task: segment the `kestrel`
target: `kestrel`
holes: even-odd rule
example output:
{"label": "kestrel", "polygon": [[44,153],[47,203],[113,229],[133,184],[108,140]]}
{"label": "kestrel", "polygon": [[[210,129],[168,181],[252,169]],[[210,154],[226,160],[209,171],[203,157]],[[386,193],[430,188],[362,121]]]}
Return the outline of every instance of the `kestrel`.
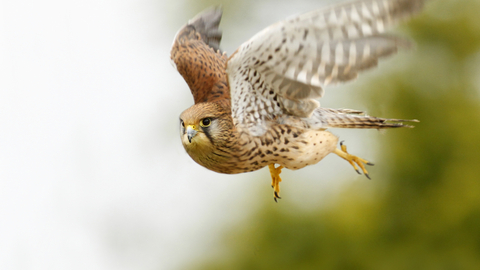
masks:
{"label": "kestrel", "polygon": [[176,35],[171,51],[172,63],[183,77],[191,90],[195,104],[180,114],[181,138],[184,148],[195,162],[218,173],[233,174],[255,171],[268,165],[271,175],[275,202],[279,197],[280,172],[284,168],[295,170],[317,163],[330,153],[334,153],[349,162],[360,175],[360,169],[369,178],[365,165],[374,165],[366,160],[350,154],[342,143],[337,149],[338,138],[325,129],[332,128],[370,128],[374,129],[412,127],[401,122],[416,121],[371,117],[358,110],[322,108],[316,99],[322,97],[326,86],[355,79],[359,72],[376,66],[379,59],[393,54],[400,48],[411,44],[404,39],[385,33],[386,29],[420,10],[424,0],[360,0],[302,14],[269,26],[244,43],[229,57],[218,48],[222,35],[218,27],[223,12],[218,8],[206,10],[189,21]]}

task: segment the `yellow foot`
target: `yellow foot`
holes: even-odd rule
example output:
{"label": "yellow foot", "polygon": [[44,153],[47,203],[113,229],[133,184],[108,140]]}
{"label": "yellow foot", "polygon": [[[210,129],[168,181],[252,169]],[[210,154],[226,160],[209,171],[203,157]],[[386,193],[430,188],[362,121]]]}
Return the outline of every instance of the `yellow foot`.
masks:
{"label": "yellow foot", "polygon": [[357,166],[358,165],[362,170],[365,176],[369,179],[371,179],[369,176],[368,172],[365,167],[365,163],[367,165],[373,166],[374,164],[366,160],[353,155],[349,154],[346,147],[343,143],[343,140],[340,144],[341,150],[337,148],[337,149],[334,150],[334,153],[338,155],[342,158],[348,161],[354,168],[356,170],[358,174],[361,174]]}
{"label": "yellow foot", "polygon": [[281,197],[279,195],[280,190],[279,185],[280,182],[282,181],[280,177],[280,174],[283,167],[281,165],[276,168],[275,169],[275,164],[269,164],[269,169],[271,174],[272,180],[272,181],[271,185],[274,190],[274,199],[276,203],[277,201],[277,199],[281,199]]}

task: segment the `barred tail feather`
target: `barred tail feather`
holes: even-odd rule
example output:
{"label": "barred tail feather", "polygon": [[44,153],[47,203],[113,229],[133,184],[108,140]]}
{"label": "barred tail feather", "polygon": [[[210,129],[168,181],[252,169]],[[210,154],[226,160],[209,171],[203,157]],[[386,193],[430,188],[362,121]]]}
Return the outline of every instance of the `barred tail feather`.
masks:
{"label": "barred tail feather", "polygon": [[402,122],[420,122],[415,119],[397,119],[383,118],[375,117],[367,115],[360,111],[345,109],[323,109],[318,110],[322,125],[323,128],[349,128],[372,129],[397,128],[400,127],[411,128],[415,127]]}

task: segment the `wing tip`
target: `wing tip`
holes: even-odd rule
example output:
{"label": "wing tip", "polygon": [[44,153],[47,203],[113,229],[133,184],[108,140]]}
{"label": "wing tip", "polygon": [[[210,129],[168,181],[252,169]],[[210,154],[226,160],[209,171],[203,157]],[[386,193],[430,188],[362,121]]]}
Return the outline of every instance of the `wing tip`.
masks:
{"label": "wing tip", "polygon": [[222,31],[218,28],[223,14],[223,10],[221,5],[218,5],[207,8],[195,16],[195,17],[188,21],[188,25],[194,26],[196,32],[200,34],[203,41],[212,48],[216,51],[220,49],[220,44],[222,37]]}
{"label": "wing tip", "polygon": [[185,40],[194,39],[201,39],[203,42],[216,51],[220,50],[220,44],[222,37],[222,31],[218,28],[222,17],[223,11],[222,7],[219,5],[208,8],[199,13],[187,22],[187,24],[180,28],[180,29],[175,36],[173,46],[177,42],[185,42]]}
{"label": "wing tip", "polygon": [[213,25],[219,25],[223,13],[223,9],[221,5],[215,5],[217,6],[212,6],[203,10],[191,19],[188,22],[189,25],[194,25],[200,20],[201,20],[205,23],[207,23]]}

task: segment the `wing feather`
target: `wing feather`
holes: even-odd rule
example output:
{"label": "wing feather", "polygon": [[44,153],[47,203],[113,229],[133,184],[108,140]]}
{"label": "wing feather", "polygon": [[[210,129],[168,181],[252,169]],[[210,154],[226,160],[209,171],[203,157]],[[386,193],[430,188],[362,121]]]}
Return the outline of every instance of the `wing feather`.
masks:
{"label": "wing feather", "polygon": [[226,55],[221,53],[219,49],[219,45],[222,37],[222,32],[218,29],[222,13],[221,8],[217,8],[209,9],[201,13],[189,21],[185,26],[180,29],[175,38],[171,51],[171,59],[173,64],[186,81],[192,93],[195,103],[211,101],[222,99],[227,99],[231,96],[228,88],[225,70],[225,64],[227,59]]}
{"label": "wing feather", "polygon": [[[227,72],[231,88],[233,116],[241,122],[252,118],[238,114],[247,114],[260,115],[260,119],[253,116],[254,121],[260,122],[266,118],[273,118],[284,113],[301,117],[309,117],[320,104],[315,99],[322,97],[324,93],[323,88],[327,85],[351,80],[357,77],[359,72],[376,66],[379,59],[394,54],[400,47],[408,47],[410,43],[404,39],[383,33],[392,25],[418,11],[423,5],[424,0],[361,0],[314,11],[293,17],[268,27],[240,46],[238,50],[228,59]],[[262,115],[260,111],[260,104],[264,105],[274,97],[272,114]],[[260,81],[262,82],[262,88],[252,86]],[[249,104],[248,109],[244,101],[253,101],[254,105]],[[246,123],[250,126],[255,126],[255,123]]]}

